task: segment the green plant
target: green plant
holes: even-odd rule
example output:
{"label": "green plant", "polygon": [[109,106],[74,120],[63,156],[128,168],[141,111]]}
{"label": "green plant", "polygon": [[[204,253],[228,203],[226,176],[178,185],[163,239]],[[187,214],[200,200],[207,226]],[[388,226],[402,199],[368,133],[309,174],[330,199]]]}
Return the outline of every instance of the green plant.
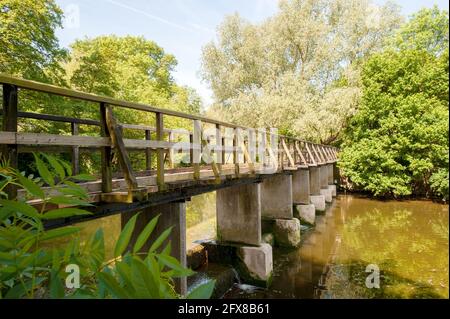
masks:
{"label": "green plant", "polygon": [[[45,222],[54,219],[91,214],[81,207],[91,206],[85,189],[76,184],[73,180],[84,181],[92,179],[89,175],[73,175],[69,164],[54,157],[46,155],[34,154],[36,164],[40,177],[29,176],[11,168],[5,163],[0,163],[0,298],[179,298],[173,287],[173,278],[192,275],[192,271],[184,267],[174,258],[170,256],[170,242],[162,247],[172,229],[165,230],[152,244],[148,252],[141,253],[141,249],[150,236],[158,221],[159,216],[150,221],[138,237],[131,250],[127,251],[138,214],[131,218],[124,228],[115,246],[114,260],[106,260],[103,233],[102,229],[97,230],[86,243],[82,244],[78,235],[80,228],[71,226],[49,230],[45,229]],[[80,271],[79,288],[67,288],[63,284],[67,277],[66,266],[71,264],[77,265]],[[211,281],[195,289],[187,298],[210,298],[215,283]],[[4,190],[10,184],[24,189],[26,193],[23,199],[9,199]],[[63,247],[53,247],[48,243],[55,239],[68,241]],[[40,200],[39,210],[26,201],[31,198]],[[49,204],[65,205],[65,208],[47,209]],[[44,183],[50,186],[44,191],[42,187]]]}

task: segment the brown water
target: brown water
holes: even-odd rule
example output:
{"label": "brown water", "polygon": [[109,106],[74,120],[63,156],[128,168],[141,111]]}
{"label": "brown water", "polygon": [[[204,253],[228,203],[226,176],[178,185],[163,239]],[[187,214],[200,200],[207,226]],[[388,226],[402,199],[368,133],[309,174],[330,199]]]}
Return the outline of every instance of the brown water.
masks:
{"label": "brown water", "polygon": [[[302,244],[299,249],[289,250],[274,249],[274,272],[272,286],[268,289],[256,289],[252,287],[236,285],[225,297],[230,298],[449,298],[449,248],[448,244],[449,228],[448,206],[425,201],[380,201],[352,196],[339,196],[324,216],[317,216],[316,227],[302,232]],[[365,272],[366,267],[371,264],[377,265],[380,271],[380,288],[366,288],[366,277],[371,274]]]}
{"label": "brown water", "polygon": [[[448,206],[426,201],[381,201],[353,196],[339,196],[328,209],[326,214],[317,216],[315,228],[302,229],[302,243],[300,248],[292,250],[274,248],[274,271],[271,289],[264,289],[243,285],[237,285],[226,294],[226,298],[449,298],[449,225]],[[195,241],[214,237],[216,224],[215,215],[215,192],[191,198],[187,205],[187,246],[191,247]],[[114,216],[81,224],[85,239],[99,227],[104,229],[106,250],[110,256],[120,231],[120,216]],[[380,270],[380,288],[367,289],[365,282],[368,275],[365,271],[368,264],[376,264]]]}

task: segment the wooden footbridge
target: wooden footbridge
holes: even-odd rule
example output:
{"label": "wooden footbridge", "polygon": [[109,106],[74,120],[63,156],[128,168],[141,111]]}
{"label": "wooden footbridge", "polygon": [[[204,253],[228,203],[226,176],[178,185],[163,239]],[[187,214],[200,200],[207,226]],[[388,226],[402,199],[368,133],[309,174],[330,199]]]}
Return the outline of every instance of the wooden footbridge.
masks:
{"label": "wooden footbridge", "polygon": [[[224,242],[230,241],[250,245],[258,245],[261,241],[261,223],[255,226],[256,238],[248,240],[228,237],[226,229],[235,228],[242,214],[244,220],[261,220],[265,213],[264,190],[259,186],[267,179],[272,188],[267,194],[288,193],[290,210],[282,219],[292,218],[292,204],[311,204],[310,196],[326,196],[320,193],[334,182],[334,164],[338,158],[338,150],[332,146],[322,145],[291,137],[276,134],[273,130],[248,128],[212,119],[86,93],[0,74],[0,83],[3,88],[2,126],[0,133],[0,149],[1,157],[8,160],[13,167],[17,167],[23,153],[37,152],[70,153],[74,173],[80,172],[80,153],[101,151],[101,159],[97,181],[79,184],[90,193],[93,215],[85,218],[98,218],[114,214],[122,214],[124,221],[138,211],[154,211],[175,212],[175,217],[168,218],[165,226],[170,225],[175,220],[179,227],[177,237],[182,251],[184,202],[195,195],[216,190],[224,190],[217,196],[218,226]],[[80,102],[97,105],[97,112],[88,119],[21,111],[22,95],[27,92],[39,92],[49,96],[60,96],[70,101],[75,109]],[[25,131],[19,123],[24,119],[67,123],[71,128],[71,135],[64,135]],[[123,109],[152,114],[153,123],[119,123],[116,115]],[[130,157],[130,152],[141,154],[144,170],[133,169]],[[180,119],[189,124],[181,128],[165,127],[166,118]],[[98,127],[97,136],[80,135],[80,125]],[[124,130],[142,133],[142,139],[124,138]],[[54,222],[50,227],[57,227],[78,221],[78,219],[65,219]],[[23,198],[23,190],[10,189],[10,196]],[[113,172],[113,160],[118,162],[120,169]],[[183,163],[176,163],[181,155],[185,159]],[[143,227],[152,213],[142,220]],[[230,200],[232,188],[236,198]],[[271,178],[290,178],[284,181]],[[277,210],[276,204],[267,204]],[[243,225],[245,230],[254,226]],[[248,219],[250,213],[257,217]],[[183,260],[183,252],[177,257]],[[270,198],[277,203],[279,198]],[[287,186],[288,191],[279,189]],[[247,237],[253,237],[250,230]]]}

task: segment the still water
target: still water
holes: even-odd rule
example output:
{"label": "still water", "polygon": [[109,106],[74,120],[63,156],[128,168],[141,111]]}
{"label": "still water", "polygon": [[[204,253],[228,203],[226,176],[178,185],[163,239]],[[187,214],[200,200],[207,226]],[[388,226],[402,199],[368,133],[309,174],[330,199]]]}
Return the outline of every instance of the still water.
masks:
{"label": "still water", "polygon": [[[339,196],[323,215],[317,217],[315,227],[303,231],[301,248],[293,250],[274,249],[274,274],[271,289],[256,289],[237,285],[225,296],[229,298],[449,298],[449,227],[448,206],[426,201],[380,201],[354,196]],[[374,287],[375,280],[371,276],[366,287],[366,278],[373,273],[374,266],[379,269],[379,288]],[[366,272],[369,264],[371,268]]]}
{"label": "still water", "polygon": [[[426,201],[380,201],[357,196],[341,195],[334,201],[325,214],[317,216],[315,227],[302,227],[302,243],[300,248],[291,250],[274,248],[274,272],[272,286],[268,289],[260,289],[255,287],[237,284],[226,294],[224,298],[449,298],[449,225],[448,206]],[[216,225],[215,214],[215,193],[194,197],[187,204],[187,247],[192,247],[197,240],[214,238]],[[99,227],[104,228],[107,252],[112,255],[113,247],[120,231],[120,217],[115,216],[82,224],[84,237],[92,233]],[[379,288],[366,288],[366,278],[374,272],[365,273],[368,265],[379,268]]]}

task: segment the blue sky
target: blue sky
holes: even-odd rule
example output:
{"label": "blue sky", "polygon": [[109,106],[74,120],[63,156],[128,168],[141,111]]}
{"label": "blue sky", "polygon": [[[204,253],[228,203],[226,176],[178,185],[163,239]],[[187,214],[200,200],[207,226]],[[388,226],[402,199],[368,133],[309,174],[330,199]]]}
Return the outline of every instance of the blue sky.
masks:
{"label": "blue sky", "polygon": [[[277,12],[277,0],[94,0],[56,0],[57,4],[66,12],[67,17],[64,28],[56,32],[62,46],[68,47],[75,39],[111,34],[143,36],[154,41],[168,53],[174,54],[178,61],[178,65],[174,77],[178,84],[192,86],[202,97],[206,105],[212,101],[212,93],[206,83],[202,83],[198,75],[202,46],[215,38],[215,30],[226,15],[237,12],[245,18],[253,22],[259,22]],[[402,13],[407,16],[423,7],[430,7],[436,4],[442,9],[448,10],[448,0],[396,0],[402,6]],[[378,4],[383,4],[387,0],[373,0]]]}

